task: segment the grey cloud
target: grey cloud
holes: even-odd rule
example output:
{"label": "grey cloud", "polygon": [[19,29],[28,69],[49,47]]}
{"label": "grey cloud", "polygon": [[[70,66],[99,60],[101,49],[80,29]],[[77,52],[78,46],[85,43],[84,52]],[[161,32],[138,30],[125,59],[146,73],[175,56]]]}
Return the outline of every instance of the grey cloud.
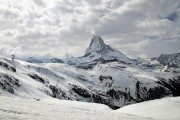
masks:
{"label": "grey cloud", "polygon": [[40,6],[45,7],[47,5],[41,0],[33,0],[34,3]]}
{"label": "grey cloud", "polygon": [[89,44],[92,36],[92,34],[97,34],[102,36],[106,43],[116,48],[131,57],[146,56],[151,57],[156,56],[162,53],[167,53],[180,52],[179,43],[180,35],[180,4],[179,0],[137,0],[90,0],[86,1],[82,0],[55,0],[51,1],[45,0],[33,0],[29,2],[22,0],[17,5],[16,1],[7,0],[5,1],[0,1],[0,25],[1,23],[0,32],[0,51],[6,50],[7,53],[14,54],[14,53],[20,56],[34,55],[49,55],[59,57],[65,57],[68,53],[72,56],[78,56],[82,55]]}

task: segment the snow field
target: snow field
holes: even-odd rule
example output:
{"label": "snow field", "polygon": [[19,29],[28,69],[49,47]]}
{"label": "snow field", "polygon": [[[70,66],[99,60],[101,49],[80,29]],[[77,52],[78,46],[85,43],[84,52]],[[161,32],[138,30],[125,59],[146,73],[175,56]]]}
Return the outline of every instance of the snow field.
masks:
{"label": "snow field", "polygon": [[154,118],[158,119],[179,120],[180,120],[180,97],[169,97],[161,99],[160,99],[148,101],[140,103],[129,105],[121,108],[117,110],[116,111],[120,113],[132,114],[135,115]]}
{"label": "snow field", "polygon": [[31,99],[31,100],[27,99],[8,97],[6,97],[0,96],[0,120],[153,120],[149,118],[145,118],[134,115],[130,115],[116,112],[109,108],[108,106],[100,104],[71,101],[52,99],[42,99],[39,101]]}

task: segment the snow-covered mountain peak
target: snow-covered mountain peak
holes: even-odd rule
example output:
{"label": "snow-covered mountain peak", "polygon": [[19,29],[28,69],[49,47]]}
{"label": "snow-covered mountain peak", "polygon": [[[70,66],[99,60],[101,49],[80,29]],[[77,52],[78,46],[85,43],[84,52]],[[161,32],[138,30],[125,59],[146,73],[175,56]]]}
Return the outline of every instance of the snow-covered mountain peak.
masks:
{"label": "snow-covered mountain peak", "polygon": [[157,62],[158,60],[160,64],[161,63],[163,65],[167,65],[172,66],[173,65],[178,67],[179,66],[180,66],[178,63],[180,63],[180,53],[176,53],[174,54],[162,54],[157,58]]}
{"label": "snow-covered mountain peak", "polygon": [[85,55],[81,57],[68,59],[66,60],[68,64],[73,65],[80,68],[87,69],[92,69],[96,64],[103,63],[116,62],[114,61],[119,62],[127,64],[131,64],[134,62],[125,55],[119,51],[115,49],[114,49],[108,45],[105,44],[103,40],[100,36],[93,36],[93,37],[89,46],[86,50]]}
{"label": "snow-covered mountain peak", "polygon": [[103,40],[100,36],[93,36],[93,37],[89,46],[86,51],[86,54],[88,54],[92,52],[100,52],[104,50],[106,45],[105,44]]}
{"label": "snow-covered mountain peak", "polygon": [[130,63],[131,63],[131,60],[125,55],[119,51],[115,49],[114,49],[108,45],[105,44],[103,40],[100,36],[93,36],[93,37],[89,46],[86,51],[84,56],[82,57],[85,57],[92,60],[92,61],[97,60],[95,61],[99,60],[97,61],[102,60],[100,61],[105,60],[106,62],[106,60],[110,61],[108,60],[112,61],[111,60],[121,61],[127,63],[125,62]]}

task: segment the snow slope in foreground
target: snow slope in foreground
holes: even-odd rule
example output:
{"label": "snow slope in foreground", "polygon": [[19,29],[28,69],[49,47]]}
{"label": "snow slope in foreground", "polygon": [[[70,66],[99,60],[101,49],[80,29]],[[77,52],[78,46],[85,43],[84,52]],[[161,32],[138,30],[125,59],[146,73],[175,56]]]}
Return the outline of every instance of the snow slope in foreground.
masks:
{"label": "snow slope in foreground", "polygon": [[126,106],[117,110],[116,111],[120,113],[125,113],[129,114],[142,116],[145,117],[149,117],[157,119],[167,119],[180,120],[180,97],[169,97],[171,98],[166,98],[155,100],[139,103]]}
{"label": "snow slope in foreground", "polygon": [[19,98],[7,97],[0,96],[0,120],[153,120],[149,118],[145,118],[134,115],[128,115],[123,113],[119,113],[114,111],[105,105],[98,104],[92,103],[87,103],[74,101],[70,101],[53,99],[44,99],[39,101]]}

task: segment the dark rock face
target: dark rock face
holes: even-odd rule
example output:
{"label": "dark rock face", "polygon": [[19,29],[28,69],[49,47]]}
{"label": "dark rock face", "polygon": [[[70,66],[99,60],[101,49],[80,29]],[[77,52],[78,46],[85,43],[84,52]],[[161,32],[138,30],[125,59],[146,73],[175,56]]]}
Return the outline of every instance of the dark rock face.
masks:
{"label": "dark rock face", "polygon": [[158,83],[164,86],[170,90],[171,90],[171,91],[174,97],[175,96],[180,96],[180,76],[176,76],[168,79],[160,78],[159,79],[160,81]]}
{"label": "dark rock face", "polygon": [[72,90],[81,96],[85,98],[91,97],[90,91],[89,93],[87,90],[86,90],[78,86],[74,85],[72,85]]}
{"label": "dark rock face", "polygon": [[136,90],[137,91],[136,93],[136,97],[134,98],[131,96],[130,91],[123,92],[123,91],[112,89],[108,90],[106,94],[106,97],[102,96],[102,95],[94,97],[95,101],[96,102],[108,105],[110,107],[113,109],[117,109],[121,107],[117,106],[118,105],[113,103],[116,103],[112,101],[119,101],[117,102],[123,101],[124,105],[133,104],[131,103],[141,102],[145,101],[150,100],[161,98],[165,96],[170,96],[171,94],[171,92],[165,88],[163,87],[157,87],[149,89],[147,92],[144,87],[143,89],[140,85],[138,89],[138,86]]}
{"label": "dark rock face", "polygon": [[180,73],[180,53],[175,53],[177,54],[164,54],[160,55],[157,59],[158,62],[159,60],[159,63],[167,67],[165,71],[166,72]]}
{"label": "dark rock face", "polygon": [[94,62],[90,63],[83,63],[80,65],[76,66],[77,68],[89,70],[87,69],[93,69],[94,67],[97,63],[92,63]]}
{"label": "dark rock face", "polygon": [[105,104],[112,108],[112,109],[116,109],[120,108],[120,102],[123,102],[125,106],[126,105],[139,102],[161,98],[165,96],[170,96],[172,95],[171,91],[166,88],[162,86],[158,86],[153,88],[147,89],[145,86],[144,88],[141,82],[137,81],[136,86],[135,97],[132,96],[130,92],[133,92],[129,89],[127,88],[123,91],[116,89],[111,89],[106,92],[107,93],[102,94],[96,93],[99,95],[93,97],[94,101],[95,102]]}
{"label": "dark rock face", "polygon": [[171,79],[169,79],[169,83],[175,88],[175,91],[171,91],[175,94],[172,95],[176,96],[180,96],[180,76],[176,76]]}
{"label": "dark rock face", "polygon": [[52,94],[50,94],[52,97],[60,99],[70,99],[66,94],[66,93],[59,88],[58,88],[55,86],[51,85],[49,86],[52,92]]}
{"label": "dark rock face", "polygon": [[147,90],[147,88],[142,86],[142,83],[138,82],[140,81],[137,81],[136,86],[136,96],[135,101],[138,102],[142,102],[147,100],[151,100],[161,98],[167,96],[171,96],[172,94],[172,92],[167,88],[163,86],[159,85],[155,87],[152,87]]}
{"label": "dark rock face", "polygon": [[102,81],[107,79],[112,80],[112,77],[110,76],[104,76],[100,75],[99,79],[102,83]]}
{"label": "dark rock face", "polygon": [[85,63],[81,63],[81,64],[76,66],[76,64],[67,63],[70,65],[74,65],[73,66],[75,65],[77,68],[89,70],[87,69],[93,69],[95,65],[100,64],[104,64],[112,62],[116,62],[119,60],[116,59],[106,60],[102,58],[98,58],[100,59],[97,59],[91,62]]}
{"label": "dark rock face", "polygon": [[53,63],[64,63],[64,61],[60,59],[56,58],[52,58],[49,60]]}
{"label": "dark rock face", "polygon": [[11,66],[6,63],[2,62],[0,62],[0,66],[4,68],[13,72],[16,72],[16,68]]}
{"label": "dark rock face", "polygon": [[119,90],[116,90],[112,89],[108,91],[107,92],[107,96],[108,94],[111,98],[119,100],[123,97],[122,96],[126,99],[130,98],[130,95],[127,93],[123,92]]}
{"label": "dark rock face", "polygon": [[[86,101],[98,103],[105,104],[112,108],[112,109],[116,109],[120,108],[120,102],[122,102],[125,104],[122,106],[126,105],[139,102],[161,98],[165,96],[171,96],[172,94],[170,90],[164,87],[159,85],[159,86],[152,88],[147,89],[145,86],[144,88],[141,82],[137,81],[136,86],[135,97],[132,96],[130,92],[133,92],[129,89],[127,88],[123,91],[116,89],[111,89],[106,92],[96,91],[92,91],[94,92],[85,89],[79,86],[75,85],[70,85],[72,86],[72,90],[77,94],[83,97],[84,100]],[[112,80],[114,79],[110,77],[112,76],[100,76],[100,78],[98,79],[105,80]],[[76,95],[77,99],[79,98]],[[107,85],[106,87],[108,87]]]}
{"label": "dark rock face", "polygon": [[158,60],[162,65],[166,66],[164,65],[171,65],[173,67],[174,66],[178,66],[179,62],[180,64],[180,58],[179,60],[180,54],[180,53],[175,53],[177,54],[162,54],[157,58],[157,62]]}
{"label": "dark rock face", "polygon": [[0,86],[2,89],[7,91],[11,93],[15,93],[14,92],[15,87],[20,87],[19,80],[13,77],[9,76],[5,74],[4,75],[0,75]]}
{"label": "dark rock face", "polygon": [[33,79],[44,84],[45,84],[45,80],[36,74],[28,74],[28,76],[29,76]]}
{"label": "dark rock face", "polygon": [[161,86],[157,86],[159,87],[151,88],[148,90],[147,100],[151,100],[161,98],[166,96],[170,96],[172,94],[171,91],[170,91],[167,89]]}
{"label": "dark rock face", "polygon": [[107,88],[111,88],[115,80],[111,77],[113,76],[106,76],[100,75],[99,78],[100,83],[104,85],[103,86]]}

